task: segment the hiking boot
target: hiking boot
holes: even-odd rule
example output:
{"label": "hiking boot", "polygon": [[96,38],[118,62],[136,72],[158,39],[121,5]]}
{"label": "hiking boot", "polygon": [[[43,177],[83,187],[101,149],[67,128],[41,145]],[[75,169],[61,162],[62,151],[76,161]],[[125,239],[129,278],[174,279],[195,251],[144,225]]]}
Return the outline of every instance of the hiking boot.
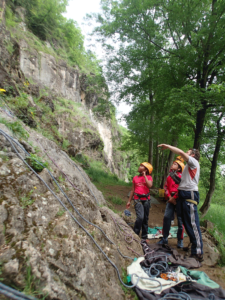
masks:
{"label": "hiking boot", "polygon": [[183,248],[183,240],[178,240],[177,244],[177,248]]}
{"label": "hiking boot", "polygon": [[164,245],[168,244],[168,239],[167,238],[163,238],[158,242],[156,243],[159,245]]}
{"label": "hiking boot", "polygon": [[204,258],[202,254],[192,254],[188,257],[193,258],[197,259],[196,260],[200,262],[204,261]]}
{"label": "hiking boot", "polygon": [[187,252],[190,250],[191,250],[191,243],[189,243],[187,247],[183,247],[183,250]]}

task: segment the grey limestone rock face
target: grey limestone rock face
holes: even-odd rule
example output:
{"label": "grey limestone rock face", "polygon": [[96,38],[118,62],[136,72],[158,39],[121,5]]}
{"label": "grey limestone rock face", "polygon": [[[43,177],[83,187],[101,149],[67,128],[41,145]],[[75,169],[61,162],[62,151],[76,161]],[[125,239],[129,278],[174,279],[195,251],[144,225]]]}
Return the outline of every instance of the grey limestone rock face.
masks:
{"label": "grey limestone rock face", "polygon": [[[39,178],[30,170],[18,156],[5,159],[13,150],[6,138],[0,135],[0,156],[4,158],[0,159],[0,170],[5,170],[0,176],[0,226],[3,230],[0,236],[0,259],[6,284],[12,284],[22,289],[26,281],[27,267],[32,273],[34,287],[44,295],[48,294],[48,299],[68,300],[81,299],[95,300],[116,299],[121,300],[126,298],[119,281],[116,271],[92,240],[95,240],[110,260],[117,266],[120,273],[130,264],[130,260],[125,259],[118,253],[117,246],[125,256],[133,256],[124,239],[116,230],[113,218],[117,219],[125,225],[124,221],[107,207],[103,196],[92,183],[80,166],[75,167],[74,163],[65,152],[61,151],[56,144],[31,129],[27,143],[31,144],[33,149],[39,148],[39,154],[43,159],[48,161],[51,172],[69,199],[69,203],[63,193],[56,185],[46,168],[38,173]],[[141,245],[134,241],[128,245],[141,254]],[[6,129],[1,124],[0,129]],[[94,226],[100,226],[100,230]],[[107,239],[102,232],[106,233]]]}
{"label": "grey limestone rock face", "polygon": [[79,75],[79,71],[67,65],[64,61],[60,60],[57,62],[55,58],[51,55],[43,52],[38,52],[34,49],[30,49],[28,45],[24,39],[20,44],[20,68],[27,78],[31,78],[37,84],[41,87],[47,87],[56,94],[61,95],[66,98],[72,100],[76,102],[80,102],[80,96]]}

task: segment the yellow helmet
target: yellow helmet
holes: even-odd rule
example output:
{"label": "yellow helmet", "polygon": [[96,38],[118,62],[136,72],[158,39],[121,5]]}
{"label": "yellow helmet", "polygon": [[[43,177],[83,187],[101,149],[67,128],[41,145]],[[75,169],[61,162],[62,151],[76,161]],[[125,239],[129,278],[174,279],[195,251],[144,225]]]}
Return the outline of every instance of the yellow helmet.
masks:
{"label": "yellow helmet", "polygon": [[181,167],[182,171],[180,172],[183,172],[185,166],[184,163],[184,159],[180,156],[179,156],[175,159],[174,163],[175,162]]}
{"label": "yellow helmet", "polygon": [[139,165],[142,165],[148,169],[150,175],[152,173],[153,169],[152,165],[151,164],[147,162],[144,162]]}

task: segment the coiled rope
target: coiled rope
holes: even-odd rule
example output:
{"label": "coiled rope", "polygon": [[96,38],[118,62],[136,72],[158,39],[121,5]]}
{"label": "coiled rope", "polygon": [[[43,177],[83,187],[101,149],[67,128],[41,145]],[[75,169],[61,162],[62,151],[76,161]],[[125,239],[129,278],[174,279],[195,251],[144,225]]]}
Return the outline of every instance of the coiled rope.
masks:
{"label": "coiled rope", "polygon": [[176,293],[171,293],[167,294],[158,300],[192,300],[192,299],[188,294],[184,292],[182,292],[175,294]]}

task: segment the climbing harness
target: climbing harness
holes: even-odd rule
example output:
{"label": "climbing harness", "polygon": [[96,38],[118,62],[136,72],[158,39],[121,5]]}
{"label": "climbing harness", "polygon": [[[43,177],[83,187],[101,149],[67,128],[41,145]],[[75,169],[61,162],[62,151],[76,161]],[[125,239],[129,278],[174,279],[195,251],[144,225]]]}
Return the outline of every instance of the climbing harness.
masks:
{"label": "climbing harness", "polygon": [[0,284],[0,294],[2,294],[7,297],[11,299],[18,300],[37,300],[37,299],[31,296],[28,296],[16,290],[1,283]]}
{"label": "climbing harness", "polygon": [[[149,195],[150,197],[150,192],[146,194],[139,194],[134,192],[134,196],[135,194],[138,198],[139,199],[134,199],[134,201],[142,201],[149,200],[148,197]],[[140,199],[143,198],[147,198],[143,200]]]}

